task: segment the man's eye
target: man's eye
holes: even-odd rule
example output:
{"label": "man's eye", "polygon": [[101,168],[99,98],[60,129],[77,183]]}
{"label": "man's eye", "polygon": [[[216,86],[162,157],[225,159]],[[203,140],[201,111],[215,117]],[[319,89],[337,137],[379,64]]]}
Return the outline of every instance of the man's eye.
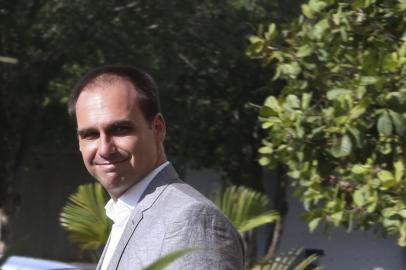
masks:
{"label": "man's eye", "polygon": [[131,127],[125,126],[115,126],[111,129],[111,133],[116,135],[125,134],[131,131]]}
{"label": "man's eye", "polygon": [[88,140],[97,139],[98,137],[99,136],[97,132],[90,132],[88,133],[84,133],[79,135],[81,139]]}

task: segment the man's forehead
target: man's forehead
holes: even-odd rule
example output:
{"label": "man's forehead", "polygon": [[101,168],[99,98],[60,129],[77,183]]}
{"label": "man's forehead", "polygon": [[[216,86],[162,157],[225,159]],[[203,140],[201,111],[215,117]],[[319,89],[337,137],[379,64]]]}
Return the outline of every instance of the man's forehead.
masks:
{"label": "man's forehead", "polygon": [[99,119],[99,121],[106,118],[113,118],[127,116],[132,113],[140,113],[138,96],[138,92],[133,89],[132,85],[125,81],[117,81],[112,84],[101,84],[99,83],[91,85],[84,89],[78,99],[76,106],[76,115],[77,121],[82,120]]}
{"label": "man's forehead", "polygon": [[131,86],[125,84],[118,83],[111,85],[94,85],[93,87],[85,89],[80,95],[76,104],[76,110],[78,114],[79,111],[87,113],[91,111],[101,113],[108,111],[115,111],[130,110],[134,107],[139,107],[138,94]]}
{"label": "man's forehead", "polygon": [[131,81],[127,78],[116,74],[100,74],[86,83],[86,84],[83,88],[82,92],[97,89],[104,88],[108,88],[114,86],[120,87],[121,86],[127,87],[132,89],[133,90],[137,91],[135,87]]}

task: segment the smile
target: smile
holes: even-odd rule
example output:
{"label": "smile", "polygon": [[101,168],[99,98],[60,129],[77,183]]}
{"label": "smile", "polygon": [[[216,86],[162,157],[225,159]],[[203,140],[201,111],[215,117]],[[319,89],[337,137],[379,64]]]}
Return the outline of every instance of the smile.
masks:
{"label": "smile", "polygon": [[117,164],[123,163],[127,161],[128,161],[128,159],[124,159],[122,160],[114,161],[110,161],[106,162],[108,161],[100,162],[95,161],[94,160],[93,165],[102,166],[113,166]]}

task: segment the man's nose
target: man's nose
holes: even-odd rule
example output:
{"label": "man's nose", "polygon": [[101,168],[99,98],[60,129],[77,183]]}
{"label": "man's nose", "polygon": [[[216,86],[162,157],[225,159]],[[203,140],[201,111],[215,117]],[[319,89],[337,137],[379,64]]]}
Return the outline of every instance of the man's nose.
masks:
{"label": "man's nose", "polygon": [[101,135],[99,139],[99,143],[98,152],[100,156],[104,157],[108,157],[112,154],[116,152],[116,147],[114,143],[114,139],[109,136],[105,135]]}

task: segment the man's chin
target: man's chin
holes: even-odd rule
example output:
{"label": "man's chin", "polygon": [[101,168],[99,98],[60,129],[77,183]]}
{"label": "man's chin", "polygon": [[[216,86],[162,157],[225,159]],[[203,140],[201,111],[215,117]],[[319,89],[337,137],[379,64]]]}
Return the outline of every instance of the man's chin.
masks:
{"label": "man's chin", "polygon": [[105,188],[108,193],[111,193],[112,190],[115,194],[118,190],[125,189],[123,183],[125,179],[124,177],[117,175],[111,175],[110,173],[109,177],[98,178],[98,182]]}
{"label": "man's chin", "polygon": [[118,174],[117,172],[112,172],[108,173],[103,173],[103,175],[99,175],[96,178],[98,181],[110,195],[113,199],[117,199],[119,197],[135,184],[135,183],[132,178],[126,177],[126,176],[122,174]]}

